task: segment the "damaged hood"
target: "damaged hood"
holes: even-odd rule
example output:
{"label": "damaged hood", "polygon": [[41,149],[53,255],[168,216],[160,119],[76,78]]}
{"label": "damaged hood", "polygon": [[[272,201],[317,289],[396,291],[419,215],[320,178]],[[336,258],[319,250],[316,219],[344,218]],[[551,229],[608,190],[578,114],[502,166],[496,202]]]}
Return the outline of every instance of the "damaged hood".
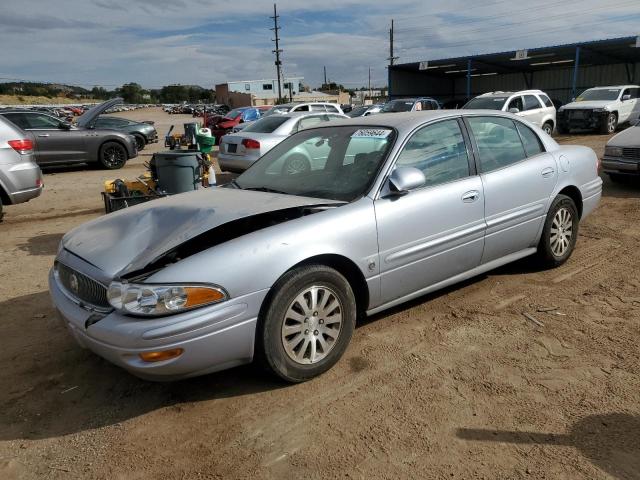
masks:
{"label": "damaged hood", "polygon": [[298,207],[333,204],[340,204],[344,202],[290,195],[222,188],[211,188],[159,199],[112,213],[86,223],[69,232],[63,237],[62,247],[100,269],[112,278],[143,268],[166,252],[207,231],[235,220],[269,212]]}

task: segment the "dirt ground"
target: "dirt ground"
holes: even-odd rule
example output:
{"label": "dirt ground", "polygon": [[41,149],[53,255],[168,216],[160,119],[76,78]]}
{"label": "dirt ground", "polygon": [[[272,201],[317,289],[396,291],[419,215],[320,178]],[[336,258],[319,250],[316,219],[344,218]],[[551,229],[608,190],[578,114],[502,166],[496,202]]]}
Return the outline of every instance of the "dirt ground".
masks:
{"label": "dirt ground", "polygon": [[[605,179],[604,197],[598,210],[582,224],[576,250],[569,262],[557,270],[541,271],[525,260],[361,322],[344,358],[330,372],[310,382],[294,386],[281,385],[251,366],[167,385],[141,381],[78,346],[56,320],[45,282],[61,236],[72,227],[102,214],[100,192],[104,179],[138,174],[158,144],[115,173],[83,168],[67,168],[45,173],[45,194],[30,203],[9,208],[0,230],[0,380],[0,478],[82,478],[127,479],[149,478],[274,479],[290,478],[417,479],[640,479],[640,185],[615,185]],[[134,118],[155,120],[161,139],[170,124],[191,121],[191,117],[166,115],[156,108],[122,114]],[[563,143],[587,144],[601,155],[607,136],[575,135],[558,139]],[[523,313],[531,314],[543,327],[527,319]]]}

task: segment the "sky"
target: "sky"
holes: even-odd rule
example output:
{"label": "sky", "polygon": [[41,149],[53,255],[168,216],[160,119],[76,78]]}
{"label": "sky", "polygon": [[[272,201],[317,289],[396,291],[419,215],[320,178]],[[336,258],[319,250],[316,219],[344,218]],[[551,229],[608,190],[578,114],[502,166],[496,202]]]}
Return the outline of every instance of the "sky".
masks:
{"label": "sky", "polygon": [[[111,89],[129,82],[136,82],[149,89],[171,84],[197,84],[207,88],[228,81],[275,78],[272,24],[273,2],[234,0],[2,0],[3,10],[0,20],[0,42],[3,52],[0,64],[0,81],[24,80],[64,83],[89,87],[96,85]],[[322,83],[324,65],[329,79],[351,88],[367,86],[370,67],[373,86],[386,86],[390,19],[395,23],[395,53],[399,63],[520,49],[640,34],[640,0],[484,0],[278,0],[278,7],[284,75],[304,76],[306,84],[316,87]]]}

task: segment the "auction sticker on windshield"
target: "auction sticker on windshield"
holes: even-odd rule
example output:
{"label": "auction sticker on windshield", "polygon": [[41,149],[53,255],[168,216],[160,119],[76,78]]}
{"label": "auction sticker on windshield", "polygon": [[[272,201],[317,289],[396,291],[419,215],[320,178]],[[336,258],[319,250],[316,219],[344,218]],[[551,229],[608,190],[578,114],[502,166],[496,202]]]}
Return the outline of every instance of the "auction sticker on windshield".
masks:
{"label": "auction sticker on windshield", "polygon": [[350,136],[353,138],[372,138],[385,139],[391,134],[391,130],[385,129],[360,129],[356,131]]}

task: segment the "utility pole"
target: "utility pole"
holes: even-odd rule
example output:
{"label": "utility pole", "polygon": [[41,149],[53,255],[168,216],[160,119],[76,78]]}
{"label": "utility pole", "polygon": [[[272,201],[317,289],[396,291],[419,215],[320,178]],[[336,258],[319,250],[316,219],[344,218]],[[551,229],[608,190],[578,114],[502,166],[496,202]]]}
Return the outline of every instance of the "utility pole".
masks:
{"label": "utility pole", "polygon": [[325,87],[323,88],[327,88],[327,79],[326,66],[322,67],[324,68],[324,83]]}
{"label": "utility pole", "polygon": [[278,102],[280,103],[282,99],[281,71],[281,65],[280,54],[282,51],[279,47],[279,31],[281,27],[278,26],[278,21],[277,8],[274,2],[274,16],[269,18],[271,18],[274,20],[274,26],[271,30],[275,32],[275,39],[271,40],[275,42],[275,50],[272,50],[272,53],[275,53],[276,57],[275,65],[276,65],[278,88]]}
{"label": "utility pole", "polygon": [[368,79],[369,95],[370,100],[372,96],[371,83],[371,67],[369,67],[368,72]]}
{"label": "utility pole", "polygon": [[389,32],[390,36],[390,51],[389,58],[386,60],[389,60],[389,65],[394,65],[394,61],[399,58],[396,56],[394,56],[394,21],[392,18],[391,23],[391,27]]}

